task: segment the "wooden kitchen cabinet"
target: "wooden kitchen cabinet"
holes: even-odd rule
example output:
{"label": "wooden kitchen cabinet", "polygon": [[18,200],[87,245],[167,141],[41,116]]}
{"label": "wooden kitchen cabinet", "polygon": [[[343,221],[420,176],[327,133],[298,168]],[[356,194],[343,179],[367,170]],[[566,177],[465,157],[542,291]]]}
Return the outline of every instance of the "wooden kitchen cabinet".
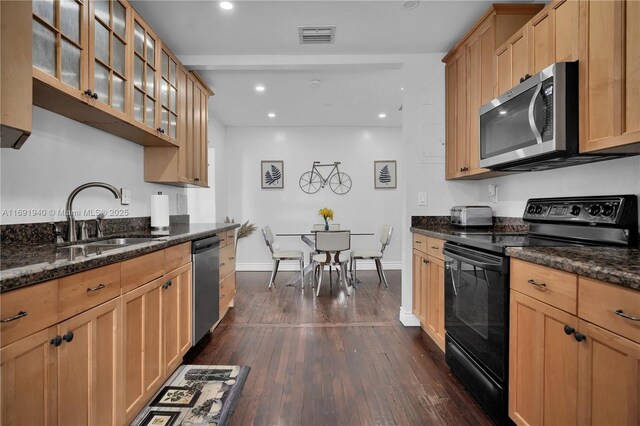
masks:
{"label": "wooden kitchen cabinet", "polygon": [[640,2],[632,0],[618,0],[616,1],[582,1],[580,5],[580,152],[640,153],[640,42]]}
{"label": "wooden kitchen cabinet", "polygon": [[565,334],[565,326],[578,331],[578,321],[577,317],[512,289],[510,305],[509,376],[509,416],[517,425],[549,425],[554,424],[575,425],[577,420],[577,402],[578,366],[577,362],[579,345],[572,334]]}
{"label": "wooden kitchen cabinet", "polygon": [[159,77],[158,54],[159,38],[146,23],[140,15],[133,10],[133,40],[132,71],[132,113],[133,123],[151,132],[156,132],[160,136],[160,131],[158,105],[158,81]]}
{"label": "wooden kitchen cabinet", "polygon": [[149,398],[153,395],[163,382],[164,378],[162,337],[163,325],[162,299],[163,285],[167,282],[162,277],[141,286],[127,293],[122,296],[122,332],[123,359],[122,378],[122,396],[123,400],[122,417],[128,423],[134,418]]}
{"label": "wooden kitchen cabinet", "polygon": [[2,378],[2,424],[120,424],[117,411],[120,362],[119,320],[120,316],[119,300],[112,300],[69,319],[55,326],[50,327],[3,347],[0,351]]}
{"label": "wooden kitchen cabinet", "polygon": [[121,425],[118,409],[119,387],[119,377],[121,365],[120,324],[120,300],[112,300],[76,316],[58,325],[58,335],[62,336],[63,342],[58,348],[57,380],[58,384],[58,423],[62,425],[82,424],[97,425]]}
{"label": "wooden kitchen cabinet", "polygon": [[180,364],[184,355],[191,346],[192,332],[192,297],[191,262],[165,275],[165,286],[162,293],[163,316],[164,328],[163,334],[164,344],[164,368],[167,373],[174,371]]}
{"label": "wooden kitchen cabinet", "polygon": [[[638,425],[640,421],[638,402],[640,398],[640,332],[635,321],[615,314],[616,309],[633,316],[638,316],[640,292],[512,258],[511,263],[509,378],[509,415],[517,425]],[[542,291],[532,292],[522,284],[528,276],[539,284],[545,284]],[[574,303],[566,303],[570,294]],[[571,287],[566,293],[563,287]]]}
{"label": "wooden kitchen cabinet", "polygon": [[446,121],[445,179],[479,179],[499,175],[486,169],[480,168],[479,135],[479,107],[494,98],[497,90],[497,72],[496,47],[503,43],[525,24],[536,13],[541,9],[543,5],[527,5],[497,4],[492,6],[443,59],[445,63]]}
{"label": "wooden kitchen cabinet", "polygon": [[23,338],[0,349],[0,366],[2,390],[1,420],[3,425],[34,425],[57,424],[57,376],[58,354],[57,348],[50,342],[57,336],[57,326],[52,326]]}
{"label": "wooden kitchen cabinet", "polygon": [[229,308],[234,306],[234,300],[236,292],[236,268],[235,255],[236,251],[235,242],[235,230],[229,230],[224,233],[224,239],[221,240],[219,266],[220,288],[220,295],[218,303],[219,304],[220,320],[224,317]]}
{"label": "wooden kitchen cabinet", "polygon": [[525,25],[512,36],[507,42],[497,49],[496,53],[497,59],[497,90],[495,93],[495,97],[499,96],[517,85],[522,77],[529,73],[529,55],[527,31],[528,27]]}
{"label": "wooden kitchen cabinet", "polygon": [[[207,157],[208,149],[207,129],[208,125],[208,98],[214,94],[195,72],[189,72],[180,65],[176,70],[178,113],[176,118],[178,128],[177,132],[179,148],[145,148],[145,181],[169,184],[179,186],[194,185],[208,187],[208,161]],[[172,113],[168,111],[163,113],[170,117]]]}
{"label": "wooden kitchen cabinet", "polygon": [[443,351],[445,346],[444,310],[444,258],[442,252],[442,246],[444,241],[418,234],[414,234],[413,243],[413,313],[420,321],[422,328]]}
{"label": "wooden kitchen cabinet", "polygon": [[0,67],[1,71],[0,76],[0,147],[19,149],[30,135],[32,130],[32,79],[31,75],[32,63],[31,51],[32,39],[32,30],[30,25],[24,25],[31,21],[32,12],[30,3],[23,1],[6,1],[0,2],[0,19],[1,23],[0,44]]}

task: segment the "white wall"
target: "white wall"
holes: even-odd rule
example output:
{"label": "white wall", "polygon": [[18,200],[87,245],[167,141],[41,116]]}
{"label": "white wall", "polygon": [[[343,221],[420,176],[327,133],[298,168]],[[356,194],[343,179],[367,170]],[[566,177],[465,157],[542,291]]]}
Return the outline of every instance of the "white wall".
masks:
{"label": "white wall", "polygon": [[[74,210],[91,209],[127,209],[129,217],[149,216],[149,196],[160,191],[170,195],[170,214],[176,214],[176,194],[183,193],[182,189],[163,185],[144,183],[143,147],[134,143],[37,107],[33,107],[33,133],[20,150],[2,149],[0,153],[1,177],[0,185],[1,193],[2,224],[41,222],[50,221],[51,217],[47,211],[44,215],[15,216],[11,209],[55,209],[63,211],[69,193],[80,184],[92,181],[102,181],[120,187],[131,189],[131,204],[123,207],[106,189],[92,188],[84,191],[77,196],[74,203]],[[64,220],[62,212],[57,212],[56,220]]]}
{"label": "white wall", "polygon": [[[398,160],[398,170],[402,170],[402,136],[400,128],[310,127],[280,128],[268,127],[229,127],[227,131],[229,214],[237,222],[249,220],[259,227],[270,226],[274,233],[293,233],[308,232],[313,224],[323,221],[316,212],[323,207],[334,209],[334,222],[353,232],[378,232],[382,224],[388,224],[401,234],[401,181],[397,189],[377,190],[373,188],[373,160]],[[336,195],[327,187],[314,194],[306,194],[300,189],[298,181],[302,173],[310,169],[314,160],[329,163],[340,160],[340,169],[351,176],[353,183],[351,191],[345,195]],[[271,270],[270,256],[259,231],[238,243],[237,263],[238,269]],[[261,190],[260,160],[284,160],[284,189]],[[400,239],[394,236],[384,258],[387,268],[398,267],[401,258]],[[279,237],[280,248],[307,249],[298,237]],[[362,247],[380,247],[373,236],[353,236],[352,245]]]}
{"label": "white wall", "polygon": [[[448,215],[450,207],[457,204],[480,204],[491,205],[495,215],[521,217],[527,198],[538,197],[620,194],[640,194],[640,156],[541,172],[523,173],[477,181],[444,181],[444,148],[441,142],[444,137],[445,94],[443,54],[429,55],[408,55],[404,63],[403,122],[403,147],[405,190],[403,197],[402,254],[403,264],[401,321],[406,325],[418,325],[417,319],[410,314],[412,303],[412,268],[410,222],[412,215]],[[499,185],[498,203],[491,203],[488,195],[487,184]],[[419,191],[427,192],[428,203],[425,207],[416,205]]]}

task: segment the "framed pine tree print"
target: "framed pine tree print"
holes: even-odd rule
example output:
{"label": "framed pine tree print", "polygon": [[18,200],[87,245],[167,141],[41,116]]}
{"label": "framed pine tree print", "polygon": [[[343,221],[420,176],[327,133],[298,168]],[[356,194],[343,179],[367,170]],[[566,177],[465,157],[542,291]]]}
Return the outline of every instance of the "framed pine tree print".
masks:
{"label": "framed pine tree print", "polygon": [[383,160],[379,161],[374,161],[374,185],[375,189],[392,189],[397,187],[397,165],[395,160]]}
{"label": "framed pine tree print", "polygon": [[261,175],[262,189],[280,189],[284,188],[284,162],[277,160],[265,160],[261,162]]}

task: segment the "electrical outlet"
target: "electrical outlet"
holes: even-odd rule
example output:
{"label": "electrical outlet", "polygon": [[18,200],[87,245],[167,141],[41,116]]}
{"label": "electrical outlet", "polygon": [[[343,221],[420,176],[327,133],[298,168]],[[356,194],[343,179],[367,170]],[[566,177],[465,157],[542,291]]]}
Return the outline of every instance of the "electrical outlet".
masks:
{"label": "electrical outlet", "polygon": [[418,205],[421,206],[426,206],[427,204],[427,193],[425,192],[419,192],[418,195]]}
{"label": "electrical outlet", "polygon": [[129,205],[131,201],[131,193],[129,189],[121,188],[121,205]]}
{"label": "electrical outlet", "polygon": [[489,184],[488,187],[488,191],[491,202],[496,203],[498,202],[498,193],[499,188],[497,185]]}
{"label": "electrical outlet", "polygon": [[187,198],[185,194],[178,193],[177,195],[176,193],[177,209],[177,214],[179,215],[183,215],[187,214]]}

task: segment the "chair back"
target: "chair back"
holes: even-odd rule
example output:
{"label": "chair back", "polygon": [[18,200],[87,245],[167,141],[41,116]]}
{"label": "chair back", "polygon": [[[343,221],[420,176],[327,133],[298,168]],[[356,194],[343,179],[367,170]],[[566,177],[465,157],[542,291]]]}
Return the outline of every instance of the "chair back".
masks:
{"label": "chair back", "polygon": [[[324,231],[325,229],[325,224],[314,224],[312,230],[315,231]],[[329,230],[331,231],[335,231],[340,230],[340,224],[329,224]]]}
{"label": "chair back", "polygon": [[350,231],[317,231],[315,238],[315,250],[319,252],[321,251],[330,252],[338,252],[350,249]]}
{"label": "chair back", "polygon": [[381,252],[383,253],[386,247],[390,242],[393,230],[393,227],[392,227],[388,225],[383,225],[379,235],[379,240],[382,244],[381,248]]}
{"label": "chair back", "polygon": [[274,236],[269,226],[265,226],[267,227],[262,228],[262,232],[265,242],[271,253],[273,256],[274,252],[273,246],[274,240]]}
{"label": "chair back", "polygon": [[329,227],[329,231],[336,231],[340,230],[340,224],[330,224]]}

